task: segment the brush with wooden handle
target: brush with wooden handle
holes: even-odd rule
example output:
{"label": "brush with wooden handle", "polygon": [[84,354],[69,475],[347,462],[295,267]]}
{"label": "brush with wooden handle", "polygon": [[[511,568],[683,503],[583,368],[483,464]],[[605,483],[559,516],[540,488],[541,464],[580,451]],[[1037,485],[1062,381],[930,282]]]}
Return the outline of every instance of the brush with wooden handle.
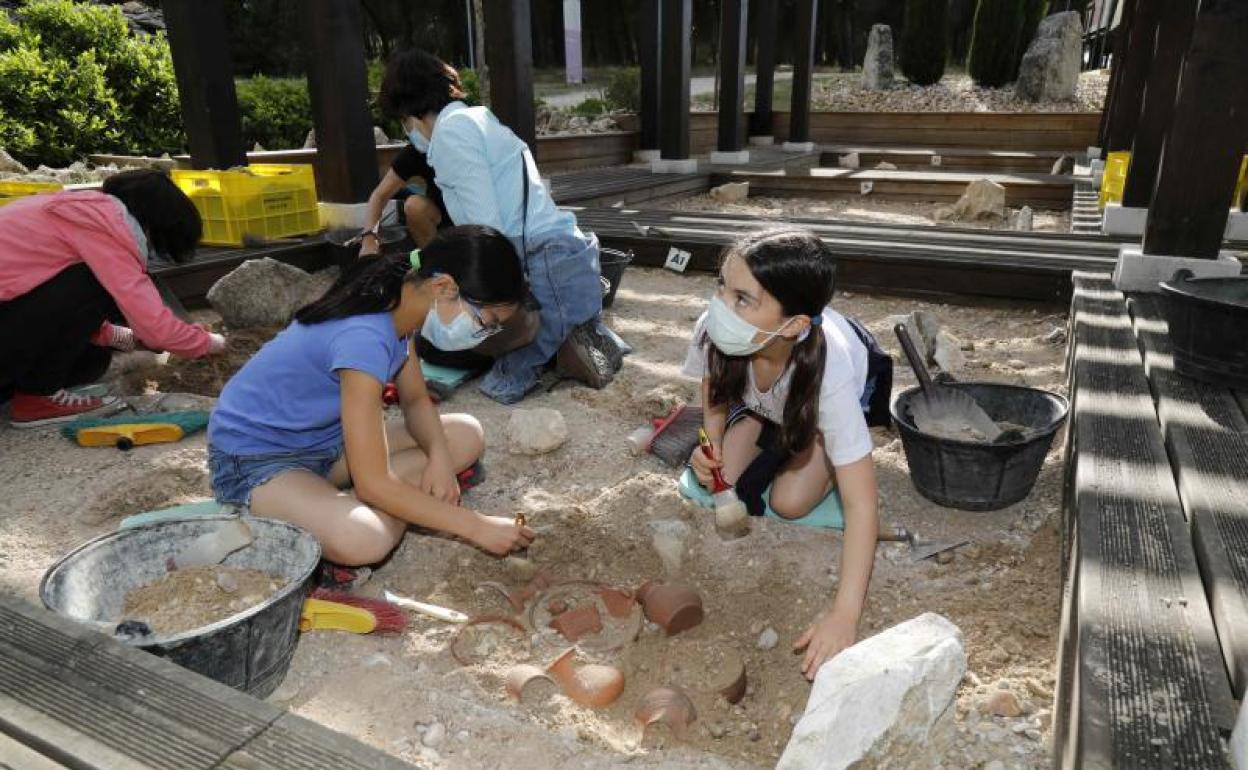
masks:
{"label": "brush with wooden handle", "polygon": [[[727,483],[718,468],[713,468],[711,472],[712,478],[712,499],[715,510],[716,527],[722,537],[726,539],[742,537],[749,532],[749,515],[745,505],[740,500],[732,486]],[[698,438],[703,453],[709,460],[715,460],[712,444],[704,428],[699,428]]]}

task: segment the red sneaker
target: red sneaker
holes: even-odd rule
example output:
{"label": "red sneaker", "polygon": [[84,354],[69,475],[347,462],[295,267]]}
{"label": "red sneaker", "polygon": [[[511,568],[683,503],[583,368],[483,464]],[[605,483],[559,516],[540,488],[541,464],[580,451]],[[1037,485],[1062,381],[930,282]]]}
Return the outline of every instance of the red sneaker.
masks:
{"label": "red sneaker", "polygon": [[117,399],[112,396],[100,397],[76,394],[64,388],[48,396],[16,392],[11,402],[10,421],[13,428],[30,428],[68,421],[112,405]]}

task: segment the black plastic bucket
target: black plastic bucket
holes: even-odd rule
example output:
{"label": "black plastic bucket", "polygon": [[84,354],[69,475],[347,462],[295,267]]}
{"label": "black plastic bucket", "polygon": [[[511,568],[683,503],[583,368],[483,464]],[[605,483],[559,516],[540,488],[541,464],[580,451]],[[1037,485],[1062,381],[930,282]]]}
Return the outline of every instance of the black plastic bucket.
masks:
{"label": "black plastic bucket", "polygon": [[1248,389],[1248,277],[1206,278],[1192,278],[1190,271],[1182,270],[1170,281],[1160,284],[1166,299],[1165,305],[1176,371],[1185,376],[1213,384],[1238,389]]}
{"label": "black plastic bucket", "polygon": [[[255,541],[224,559],[226,566],[258,569],[287,579],[287,585],[262,603],[216,623],[184,633],[123,641],[222,683],[261,698],[273,692],[285,677],[296,647],[301,609],[321,552],[317,541],[309,532],[283,521],[246,517]],[[121,615],[126,594],[167,574],[166,561],[195,539],[233,517],[224,515],[160,522],[111,533],[88,542],[61,558],[42,576],[40,596],[47,609],[111,635]]]}
{"label": "black plastic bucket", "polygon": [[612,305],[621,282],[624,271],[634,258],[633,251],[625,252],[610,248],[600,248],[600,273],[603,284],[603,297],[602,304],[603,308],[608,308]]}
{"label": "black plastic bucket", "polygon": [[980,383],[953,383],[946,386],[960,389],[972,396],[995,421],[1022,426],[1024,436],[1018,440],[990,444],[937,437],[918,431],[911,416],[909,404],[922,393],[917,385],[899,394],[892,406],[892,415],[899,429],[913,484],[922,496],[942,506],[973,511],[989,511],[1004,508],[1026,498],[1035,484],[1054,436],[1067,417],[1068,401],[1061,396],[1044,390],[1004,384]]}

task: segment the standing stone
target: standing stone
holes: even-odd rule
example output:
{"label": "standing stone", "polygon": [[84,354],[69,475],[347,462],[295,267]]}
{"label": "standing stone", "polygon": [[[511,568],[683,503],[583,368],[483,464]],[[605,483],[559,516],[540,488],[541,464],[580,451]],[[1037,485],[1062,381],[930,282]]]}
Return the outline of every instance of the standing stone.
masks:
{"label": "standing stone", "polygon": [[1022,59],[1016,84],[1016,97],[1030,102],[1051,101],[1067,101],[1075,99],[1081,66],[1082,48],[1082,25],[1078,12],[1068,11],[1043,18],[1034,38]]}
{"label": "standing stone", "polygon": [[966,190],[956,203],[951,206],[942,206],[935,211],[934,216],[938,221],[961,221],[1000,220],[1005,218],[1005,188],[999,183],[986,179],[979,179],[969,184]]}
{"label": "standing stone", "polygon": [[868,46],[864,62],[862,85],[866,90],[886,90],[892,87],[894,78],[894,49],[891,28],[885,24],[876,24],[871,27],[868,42]]}
{"label": "standing stone", "polygon": [[1024,206],[1010,217],[1010,226],[1012,230],[1027,232],[1033,231],[1034,225],[1034,212],[1029,206]]}
{"label": "standing stone", "polygon": [[25,174],[29,173],[29,169],[13,158],[2,148],[0,148],[0,172],[16,174]]}
{"label": "standing stone", "polygon": [[777,766],[778,770],[836,770],[853,767],[937,767],[956,739],[954,705],[957,689],[967,667],[960,630],[941,615],[926,613],[848,648],[819,668],[806,708]]}

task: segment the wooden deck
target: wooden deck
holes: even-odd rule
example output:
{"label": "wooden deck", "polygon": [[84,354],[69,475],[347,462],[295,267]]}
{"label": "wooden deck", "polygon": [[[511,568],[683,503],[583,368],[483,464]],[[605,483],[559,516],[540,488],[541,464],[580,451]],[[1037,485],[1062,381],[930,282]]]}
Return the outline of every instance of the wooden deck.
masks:
{"label": "wooden deck", "polygon": [[1065,535],[1066,574],[1055,725],[1057,757],[1065,768],[1207,768],[1228,766],[1225,741],[1236,717],[1235,695],[1243,695],[1248,646],[1248,439],[1244,395],[1189,381],[1172,371],[1165,323],[1157,296],[1127,297],[1113,289],[1107,274],[1077,272],[1074,277],[1068,366],[1072,409],[1067,440]]}
{"label": "wooden deck", "polygon": [[410,770],[413,766],[286,711],[78,625],[12,597],[0,596],[0,767],[58,770],[289,770]]}

